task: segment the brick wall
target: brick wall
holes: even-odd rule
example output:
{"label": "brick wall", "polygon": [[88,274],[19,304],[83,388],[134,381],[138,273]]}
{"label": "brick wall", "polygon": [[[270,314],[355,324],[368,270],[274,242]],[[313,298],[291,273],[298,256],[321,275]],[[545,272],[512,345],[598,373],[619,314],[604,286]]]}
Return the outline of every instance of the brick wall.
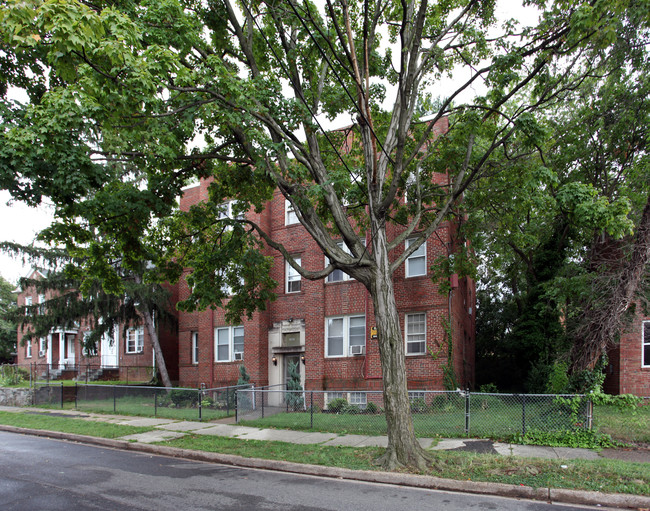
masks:
{"label": "brick wall", "polygon": [[[306,389],[348,389],[371,390],[382,389],[381,371],[377,341],[370,338],[370,332],[375,323],[372,301],[363,285],[353,280],[334,282],[301,280],[300,293],[285,293],[286,265],[284,259],[276,252],[267,247],[266,254],[275,257],[270,276],[278,283],[275,292],[278,299],[269,304],[266,311],[254,314],[251,320],[243,320],[245,345],[243,361],[215,362],[215,329],[226,326],[223,310],[219,309],[191,313],[179,312],[179,376],[181,385],[216,387],[234,384],[238,378],[240,365],[244,363],[254,385],[267,385],[272,380],[276,382],[284,354],[272,350],[269,344],[270,331],[288,325],[304,324],[304,364],[301,368]],[[395,292],[403,332],[406,313],[426,312],[426,345],[434,347],[446,340],[443,319],[448,317],[451,305],[454,349],[454,366],[461,386],[473,383],[474,361],[474,286],[470,279],[462,280],[462,287],[453,291],[451,304],[447,297],[439,294],[429,276],[406,278],[404,264],[394,275]],[[285,225],[285,198],[277,191],[263,213],[254,218],[270,232],[273,239],[283,244],[293,256],[300,257],[302,266],[310,270],[323,269],[325,257],[301,224]],[[326,317],[366,315],[366,355],[330,358],[325,355]],[[410,389],[443,389],[442,365],[446,362],[446,348],[443,355],[435,359],[429,354],[407,356],[406,363]],[[436,235],[426,241],[427,266],[438,256],[447,254],[450,234],[448,225],[443,224]],[[181,209],[186,210],[206,198],[209,182],[203,182],[187,189],[181,199]],[[192,331],[198,333],[199,354],[197,363],[192,363],[191,346]],[[178,285],[179,299],[185,299],[190,293],[184,277]],[[402,245],[389,255],[394,261],[404,249]],[[399,233],[399,227],[390,226],[388,236],[393,237]],[[277,352],[278,365],[273,365],[270,358]],[[472,316],[467,313],[468,307],[472,307]]]}
{"label": "brick wall", "polygon": [[609,352],[609,365],[604,386],[606,391],[617,394],[632,394],[646,397],[650,397],[650,366],[643,366],[643,345],[642,330],[644,321],[650,321],[650,316],[637,316],[621,337],[619,346]]}

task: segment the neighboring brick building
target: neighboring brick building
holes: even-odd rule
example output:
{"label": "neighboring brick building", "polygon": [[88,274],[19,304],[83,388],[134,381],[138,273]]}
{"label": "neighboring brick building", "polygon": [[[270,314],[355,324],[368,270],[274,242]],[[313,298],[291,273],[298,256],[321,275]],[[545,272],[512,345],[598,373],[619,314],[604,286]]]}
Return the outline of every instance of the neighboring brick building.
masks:
{"label": "neighboring brick building", "polygon": [[[237,326],[228,326],[222,309],[190,313],[179,311],[179,376],[182,387],[204,385],[211,388],[235,384],[238,378],[240,365],[244,364],[254,385],[274,385],[286,382],[288,363],[299,361],[302,382],[306,390],[381,390],[382,378],[377,340],[371,335],[375,324],[372,300],[362,284],[337,271],[324,280],[312,281],[303,279],[289,267],[278,252],[268,249],[267,254],[276,258],[270,275],[278,282],[275,301]],[[452,365],[459,385],[463,387],[474,383],[475,299],[475,284],[470,278],[453,279],[451,295],[440,295],[426,271],[436,257],[454,250],[454,226],[444,223],[421,250],[416,251],[394,276],[396,298],[407,349],[406,364],[410,389],[443,389],[443,367],[448,363],[445,325],[451,315],[452,349]],[[324,255],[292,213],[281,193],[277,191],[261,214],[250,214],[275,240],[284,244],[292,255],[300,258],[300,264],[308,270],[322,269],[325,264]],[[179,203],[182,210],[207,199],[209,180],[187,188]],[[186,299],[190,291],[184,278],[179,284],[179,299]],[[393,227],[388,236],[395,237],[399,228]]]}
{"label": "neighboring brick building", "polygon": [[[71,328],[55,328],[45,337],[35,340],[22,342],[26,332],[18,327],[17,350],[17,364],[24,367],[32,366],[39,377],[49,372],[50,376],[67,378],[87,371],[95,372],[100,369],[111,372],[115,378],[126,381],[146,381],[152,378],[155,364],[152,346],[144,326],[129,328],[125,332],[123,328],[117,329],[112,336],[105,336],[95,350],[85,351],[82,346],[83,337],[89,330],[89,323],[83,320]],[[178,345],[176,329],[160,328],[159,339],[170,377],[174,381],[178,379]],[[52,297],[52,293],[40,294],[33,288],[16,289],[18,306],[42,304]],[[28,279],[40,279],[45,277],[39,270],[31,270]],[[176,289],[172,288],[172,303],[176,302]]]}
{"label": "neighboring brick building", "polygon": [[614,394],[632,394],[646,397],[650,397],[650,316],[637,315],[628,329],[622,334],[619,345],[608,353],[609,363],[604,388],[607,393]]}

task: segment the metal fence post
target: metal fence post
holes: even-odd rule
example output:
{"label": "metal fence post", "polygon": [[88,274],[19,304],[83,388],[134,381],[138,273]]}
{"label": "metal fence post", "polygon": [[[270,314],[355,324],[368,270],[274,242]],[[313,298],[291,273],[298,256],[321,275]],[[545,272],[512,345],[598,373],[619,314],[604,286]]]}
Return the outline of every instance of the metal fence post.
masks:
{"label": "metal fence post", "polygon": [[313,419],[314,415],[313,400],[313,391],[311,391],[310,394],[310,428],[313,429]]}
{"label": "metal fence post", "polygon": [[522,393],[522,435],[526,435],[526,395]]}
{"label": "metal fence post", "polygon": [[261,396],[262,405],[262,409],[261,418],[264,418],[264,402],[265,394],[263,390]]}
{"label": "metal fence post", "polygon": [[587,410],[587,428],[588,430],[592,430],[593,426],[593,414],[594,410],[593,403],[591,396],[588,401]]}
{"label": "metal fence post", "polygon": [[199,417],[199,421],[202,421],[202,393],[201,389],[199,389],[197,390],[198,394],[198,407]]}
{"label": "metal fence post", "polygon": [[74,406],[75,410],[77,409],[77,405],[78,389],[78,385],[76,381],[75,383],[74,400]]}
{"label": "metal fence post", "polygon": [[114,409],[114,414],[116,411],[116,387],[117,386],[113,385],[113,391]]}
{"label": "metal fence post", "polygon": [[[238,396],[238,390],[234,389],[235,403],[235,423],[238,423],[239,420],[238,415],[238,408],[237,404]],[[228,400],[228,389],[226,390],[227,394],[227,402]],[[229,415],[229,410],[228,413]]]}
{"label": "metal fence post", "polygon": [[465,432],[467,436],[469,436],[470,430],[470,409],[471,411],[470,402],[470,394],[469,387],[466,388],[465,401]]}
{"label": "metal fence post", "polygon": [[[229,388],[226,388],[226,400],[227,416],[231,415],[230,414],[230,405]],[[236,406],[235,409],[235,415],[237,416],[236,410]],[[235,393],[235,400],[236,398],[236,391],[234,391]]]}
{"label": "metal fence post", "polygon": [[154,389],[154,417],[157,417],[157,389]]}
{"label": "metal fence post", "polygon": [[60,403],[62,410],[64,405],[63,388],[63,382],[61,382],[60,387],[61,390],[60,395]]}

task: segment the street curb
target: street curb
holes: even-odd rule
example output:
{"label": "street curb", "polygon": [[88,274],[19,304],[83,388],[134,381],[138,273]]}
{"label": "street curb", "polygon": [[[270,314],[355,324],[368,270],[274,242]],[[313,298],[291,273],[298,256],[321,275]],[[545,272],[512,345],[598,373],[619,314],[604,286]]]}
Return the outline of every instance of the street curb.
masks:
{"label": "street curb", "polygon": [[366,471],[254,458],[245,458],[240,456],[183,449],[171,447],[95,437],[68,433],[0,425],[0,431],[16,433],[69,441],[103,447],[211,463],[217,463],[239,467],[279,471],[299,474],[428,489],[498,496],[564,504],[601,506],[625,509],[650,509],[650,497],[622,494],[613,494],[576,490],[545,488],[536,488],[499,483],[454,480],[428,476],[390,472]]}

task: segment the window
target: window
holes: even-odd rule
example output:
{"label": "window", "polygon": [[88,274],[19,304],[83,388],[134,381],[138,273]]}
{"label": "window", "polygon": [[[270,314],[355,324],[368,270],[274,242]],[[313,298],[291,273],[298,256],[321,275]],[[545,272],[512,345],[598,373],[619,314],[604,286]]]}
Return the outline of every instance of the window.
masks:
{"label": "window", "polygon": [[231,200],[221,204],[222,209],[218,217],[219,220],[230,219],[235,219],[240,220],[245,218],[245,213],[241,212],[234,214],[237,209],[238,202],[235,200]]}
{"label": "window", "polygon": [[[355,280],[343,271],[339,269],[335,269],[334,271],[327,276],[326,281],[328,283],[334,282],[338,282],[350,280]],[[352,254],[348,246],[342,240],[336,244],[348,255],[352,255]],[[329,258],[325,257],[325,265],[328,265],[330,262]],[[364,246],[365,246],[365,240],[361,240]]]}
{"label": "window", "polygon": [[346,393],[340,392],[327,392],[326,395],[326,408],[329,403],[335,399],[345,399],[347,395]]}
{"label": "window", "polygon": [[285,225],[297,224],[299,221],[292,204],[287,200],[285,198]]}
{"label": "window", "polygon": [[32,358],[32,344],[31,340],[27,340],[26,345],[26,358]]}
{"label": "window", "polygon": [[47,349],[47,345],[46,338],[42,337],[39,340],[39,357],[43,357],[45,354]]}
{"label": "window", "polygon": [[38,299],[39,306],[38,310],[38,314],[42,316],[45,312],[45,308],[44,304],[45,300],[45,295],[43,294],[39,294]]}
{"label": "window", "polygon": [[88,339],[90,335],[90,332],[84,332],[83,337],[83,347],[82,352],[85,357],[92,357],[97,356],[98,352],[97,350],[97,346],[96,342],[91,345]]}
{"label": "window", "polygon": [[[406,260],[406,277],[412,277],[426,275],[426,241],[412,254]],[[415,239],[408,239],[406,242],[406,248],[416,241]]]}
{"label": "window", "polygon": [[191,358],[192,364],[198,364],[198,349],[199,351],[198,342],[198,332],[194,331],[192,332],[191,333]]}
{"label": "window", "polygon": [[424,400],[427,394],[423,391],[408,391],[408,394],[410,401],[419,400]]}
{"label": "window", "polygon": [[416,187],[417,181],[416,173],[419,172],[419,168],[414,172],[409,174],[406,180],[405,192],[404,197],[405,203],[417,202],[418,191]]}
{"label": "window", "polygon": [[349,316],[326,318],[326,357],[340,357],[351,356],[355,352],[362,353],[365,348],[365,316]]}
{"label": "window", "polygon": [[[25,298],[25,307],[31,307],[33,303],[33,298],[30,296],[26,297]],[[25,312],[26,315],[30,315],[30,311],[26,309]]]}
{"label": "window", "polygon": [[426,350],[426,313],[415,313],[413,314],[407,314],[405,320],[405,328],[406,350],[406,355],[425,354]]}
{"label": "window", "polygon": [[[286,293],[295,293],[301,291],[301,277],[299,273],[291,266],[286,261]],[[295,262],[299,265],[301,265],[301,258],[294,258]]]}
{"label": "window", "polygon": [[217,362],[229,362],[235,360],[243,360],[244,346],[244,326],[236,326],[234,327],[223,327],[215,329],[215,356]]}
{"label": "window", "polygon": [[131,328],[127,330],[126,349],[126,353],[139,353],[143,352],[144,344],[144,326],[140,326],[136,328]]}
{"label": "window", "polygon": [[349,397],[349,402],[351,405],[355,405],[360,409],[365,409],[367,405],[367,394],[364,392],[350,392]]}
{"label": "window", "polygon": [[643,359],[640,361],[643,363],[643,367],[650,367],[650,321],[643,321],[643,331],[641,335],[641,341],[643,344]]}

